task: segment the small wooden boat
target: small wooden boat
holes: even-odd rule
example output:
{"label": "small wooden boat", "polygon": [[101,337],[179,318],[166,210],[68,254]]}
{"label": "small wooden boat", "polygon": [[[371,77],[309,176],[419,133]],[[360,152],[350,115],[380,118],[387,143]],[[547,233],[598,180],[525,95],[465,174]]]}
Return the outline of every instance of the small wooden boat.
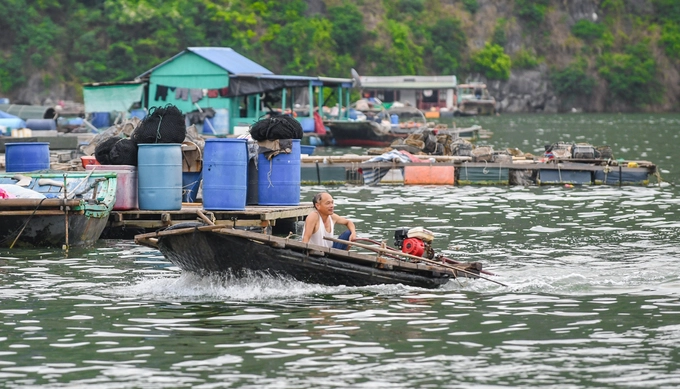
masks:
{"label": "small wooden boat", "polygon": [[0,184],[13,184],[37,192],[45,198],[16,198],[0,199],[0,247],[54,247],[87,246],[94,244],[99,238],[106,225],[116,197],[116,173],[110,172],[41,171],[26,173],[0,173]]}
{"label": "small wooden boat", "polygon": [[479,278],[482,265],[478,263],[454,264],[414,256],[378,246],[371,246],[353,242],[352,247],[366,248],[372,254],[329,248],[300,242],[296,240],[217,225],[206,225],[199,223],[183,223],[152,233],[135,236],[135,243],[159,249],[168,260],[183,270],[201,275],[221,273],[239,277],[252,271],[289,276],[300,281],[329,285],[364,286],[382,284],[400,284],[428,288],[435,288],[459,277]]}

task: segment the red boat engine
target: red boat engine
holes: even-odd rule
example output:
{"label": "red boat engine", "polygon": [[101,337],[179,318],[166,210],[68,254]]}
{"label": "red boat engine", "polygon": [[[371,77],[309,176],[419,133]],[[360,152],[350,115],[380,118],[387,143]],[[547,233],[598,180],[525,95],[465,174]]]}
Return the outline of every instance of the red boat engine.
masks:
{"label": "red boat engine", "polygon": [[412,255],[422,257],[425,252],[425,242],[418,238],[408,238],[403,241],[402,252]]}
{"label": "red boat engine", "polygon": [[431,259],[434,258],[434,251],[431,245],[434,235],[429,231],[421,227],[411,228],[412,229],[402,228],[395,230],[395,245],[402,250],[402,252],[407,254]]}

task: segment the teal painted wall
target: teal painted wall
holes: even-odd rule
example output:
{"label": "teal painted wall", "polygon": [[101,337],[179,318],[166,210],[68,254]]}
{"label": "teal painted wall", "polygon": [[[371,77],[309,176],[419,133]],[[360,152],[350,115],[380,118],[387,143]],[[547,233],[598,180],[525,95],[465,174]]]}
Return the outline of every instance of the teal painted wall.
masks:
{"label": "teal painted wall", "polygon": [[[154,70],[150,75],[149,102],[149,108],[156,106],[164,106],[168,104],[176,105],[184,113],[191,112],[198,108],[192,103],[190,93],[186,100],[176,98],[177,91],[168,91],[165,101],[156,95],[158,85],[176,88],[201,89],[219,89],[229,86],[229,74],[226,70],[203,58],[191,52],[185,52],[178,57]],[[231,99],[222,97],[212,98],[205,96],[196,103],[202,108],[225,108],[230,109],[230,115],[232,104]]]}

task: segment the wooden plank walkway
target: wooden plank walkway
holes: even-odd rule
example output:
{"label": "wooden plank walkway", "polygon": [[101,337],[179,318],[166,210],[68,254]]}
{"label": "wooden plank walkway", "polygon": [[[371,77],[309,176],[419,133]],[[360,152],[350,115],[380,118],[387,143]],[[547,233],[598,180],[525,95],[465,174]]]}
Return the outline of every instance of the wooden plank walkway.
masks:
{"label": "wooden plank walkway", "polygon": [[199,211],[218,225],[234,227],[260,227],[265,228],[275,226],[278,220],[303,220],[313,208],[311,202],[304,202],[297,206],[247,206],[245,210],[239,211],[204,211],[201,203],[182,203],[182,210],[168,211],[134,210],[118,211],[112,211],[106,228],[133,228],[156,229],[185,222],[200,221]]}

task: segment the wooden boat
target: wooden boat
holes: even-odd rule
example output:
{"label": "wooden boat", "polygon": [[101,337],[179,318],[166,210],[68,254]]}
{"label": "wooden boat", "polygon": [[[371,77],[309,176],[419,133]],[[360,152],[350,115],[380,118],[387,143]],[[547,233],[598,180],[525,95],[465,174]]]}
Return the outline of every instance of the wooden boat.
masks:
{"label": "wooden boat", "polygon": [[18,198],[0,199],[0,247],[54,247],[87,246],[94,244],[99,238],[106,225],[116,197],[116,174],[112,172],[41,171],[28,173],[0,173],[0,184],[15,184],[40,193],[46,198]]}
{"label": "wooden boat", "polygon": [[[352,120],[348,119],[325,119],[324,123],[330,130],[335,145],[341,147],[350,147],[354,146],[365,147],[388,147],[396,140],[405,138],[414,133],[421,132],[429,127],[426,119],[421,111],[413,107],[403,106],[405,107],[393,107],[388,110],[374,111],[362,111],[367,119]],[[391,122],[392,118],[399,122]]]}
{"label": "wooden boat", "polygon": [[493,96],[490,95],[485,84],[476,82],[468,84],[462,84],[457,87],[458,95],[458,109],[454,114],[458,116],[490,115],[494,115],[496,112],[496,102]]}
{"label": "wooden boat", "polygon": [[323,247],[285,238],[217,225],[206,225],[199,223],[184,223],[157,232],[135,236],[135,243],[159,249],[168,260],[183,270],[203,275],[219,273],[239,277],[253,271],[286,276],[305,282],[329,285],[364,286],[380,284],[400,284],[428,288],[435,288],[459,277],[480,278],[481,263],[453,264],[414,256],[378,246],[371,246],[353,242],[352,247],[366,248],[371,254]]}

